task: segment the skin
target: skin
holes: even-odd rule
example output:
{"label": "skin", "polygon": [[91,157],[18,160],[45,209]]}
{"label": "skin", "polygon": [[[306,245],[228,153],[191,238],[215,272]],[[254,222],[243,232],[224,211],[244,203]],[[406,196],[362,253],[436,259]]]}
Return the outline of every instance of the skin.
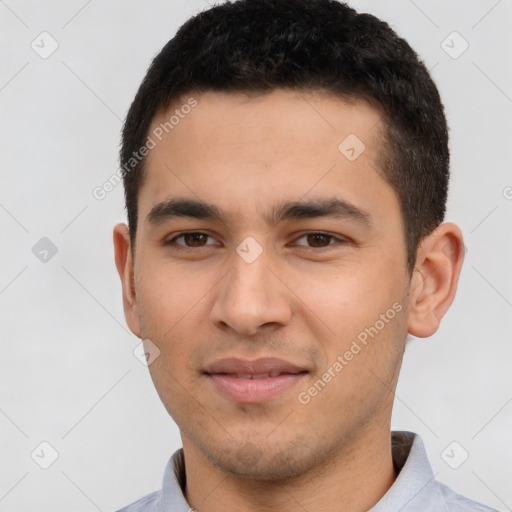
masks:
{"label": "skin", "polygon": [[[275,510],[292,511],[368,510],[386,493],[396,477],[391,459],[390,422],[393,400],[407,333],[420,337],[432,336],[453,300],[464,254],[461,231],[454,224],[444,223],[421,242],[412,276],[407,272],[404,233],[399,198],[378,170],[382,121],[379,112],[362,101],[347,102],[326,94],[276,90],[264,95],[207,92],[197,96],[198,104],[148,155],[146,175],[138,197],[139,217],[134,255],[126,225],[118,224],[114,229],[115,260],[122,281],[125,316],[132,333],[155,344],[161,352],[150,366],[150,373],[164,405],[181,430],[187,475],[186,499],[198,512]],[[263,403],[236,403],[220,395],[203,372],[206,365],[223,357],[252,358],[279,357],[308,370],[300,384]],[[348,218],[317,217],[269,222],[264,214],[278,202],[342,197],[368,214],[368,222]],[[402,309],[304,406],[296,397],[310,388],[351,346],[352,341],[398,302]],[[153,224],[146,219],[155,204],[177,197],[208,201],[223,213],[222,220],[175,217]],[[351,133],[365,143],[364,153],[350,162],[337,147]],[[235,250],[248,235],[256,239],[263,252],[249,264]],[[160,112],[154,120],[152,129],[169,118],[169,113]],[[185,230],[209,235],[174,239]],[[320,231],[330,236],[307,237]]]}

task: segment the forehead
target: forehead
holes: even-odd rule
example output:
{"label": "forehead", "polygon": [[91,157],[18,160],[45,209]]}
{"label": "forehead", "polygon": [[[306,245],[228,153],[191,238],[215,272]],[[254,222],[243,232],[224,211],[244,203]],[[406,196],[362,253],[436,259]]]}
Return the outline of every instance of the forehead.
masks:
{"label": "forehead", "polygon": [[377,171],[381,146],[379,142],[383,126],[381,115],[377,110],[362,100],[347,101],[325,93],[305,93],[287,90],[275,90],[270,93],[258,94],[206,92],[196,95],[185,96],[165,111],[160,111],[153,121],[149,133],[155,144],[147,156],[146,174],[139,196],[139,210],[150,209],[152,205],[173,195],[198,196],[225,209],[252,205],[255,210],[265,202],[302,197],[313,191],[316,195],[340,190],[348,201],[357,202],[355,196],[363,192],[368,203],[377,200],[375,185],[390,188]]}
{"label": "forehead", "polygon": [[[273,144],[276,148],[286,137],[290,141],[300,141],[305,151],[314,149],[320,144],[331,144],[341,137],[352,133],[371,146],[374,139],[379,136],[382,127],[381,116],[377,109],[362,99],[344,99],[325,92],[303,92],[285,89],[277,89],[267,93],[233,93],[208,91],[198,95],[192,94],[183,96],[172,104],[168,109],[159,111],[152,122],[150,133],[156,133],[157,142],[166,141],[178,145],[185,139],[196,146],[210,146],[211,151],[214,144],[238,144],[249,143],[254,146],[263,142],[268,146]],[[285,152],[287,146],[280,148]]]}

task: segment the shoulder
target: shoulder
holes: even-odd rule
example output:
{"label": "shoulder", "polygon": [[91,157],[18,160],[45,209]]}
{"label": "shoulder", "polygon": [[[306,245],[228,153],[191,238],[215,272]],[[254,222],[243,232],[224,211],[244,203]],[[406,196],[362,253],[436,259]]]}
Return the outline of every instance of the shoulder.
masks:
{"label": "shoulder", "polygon": [[160,512],[160,503],[161,491],[156,491],[141,498],[135,502],[115,512]]}
{"label": "shoulder", "polygon": [[446,506],[447,512],[466,512],[470,511],[475,512],[498,512],[497,510],[475,501],[471,500],[468,498],[457,493],[447,486],[441,483],[437,483],[439,493],[443,496],[443,502]]}

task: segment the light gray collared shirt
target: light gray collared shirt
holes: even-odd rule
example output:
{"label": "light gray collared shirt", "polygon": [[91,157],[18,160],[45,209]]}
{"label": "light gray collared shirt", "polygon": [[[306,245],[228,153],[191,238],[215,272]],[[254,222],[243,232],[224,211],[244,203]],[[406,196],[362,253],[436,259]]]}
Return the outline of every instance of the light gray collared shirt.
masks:
{"label": "light gray collared shirt", "polygon": [[[391,488],[369,512],[497,512],[496,510],[468,499],[456,493],[446,486],[436,481],[431,467],[428,460],[422,440],[418,435],[410,432],[392,432],[392,450],[393,460],[398,476]],[[181,449],[175,452],[167,464],[164,474],[162,489],[142,498],[117,512],[190,512],[192,509],[185,499],[183,492],[186,480],[183,450]]]}

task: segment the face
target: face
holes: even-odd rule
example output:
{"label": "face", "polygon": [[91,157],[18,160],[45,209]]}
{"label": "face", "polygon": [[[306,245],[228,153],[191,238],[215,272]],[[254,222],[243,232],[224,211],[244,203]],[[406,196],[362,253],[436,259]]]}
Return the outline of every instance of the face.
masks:
{"label": "face", "polygon": [[[276,90],[269,94],[256,96],[208,92],[195,97],[196,103],[150,151],[138,202],[139,214],[133,270],[135,294],[127,319],[133,332],[147,341],[148,352],[160,353],[150,365],[151,375],[163,403],[180,428],[186,453],[194,451],[228,473],[267,480],[295,476],[348,451],[355,442],[385,428],[388,436],[392,397],[404,349],[409,281],[401,210],[396,194],[378,171],[382,125],[379,113],[363,102],[347,103],[333,96]],[[173,111],[157,115],[150,133],[167,121]]]}

